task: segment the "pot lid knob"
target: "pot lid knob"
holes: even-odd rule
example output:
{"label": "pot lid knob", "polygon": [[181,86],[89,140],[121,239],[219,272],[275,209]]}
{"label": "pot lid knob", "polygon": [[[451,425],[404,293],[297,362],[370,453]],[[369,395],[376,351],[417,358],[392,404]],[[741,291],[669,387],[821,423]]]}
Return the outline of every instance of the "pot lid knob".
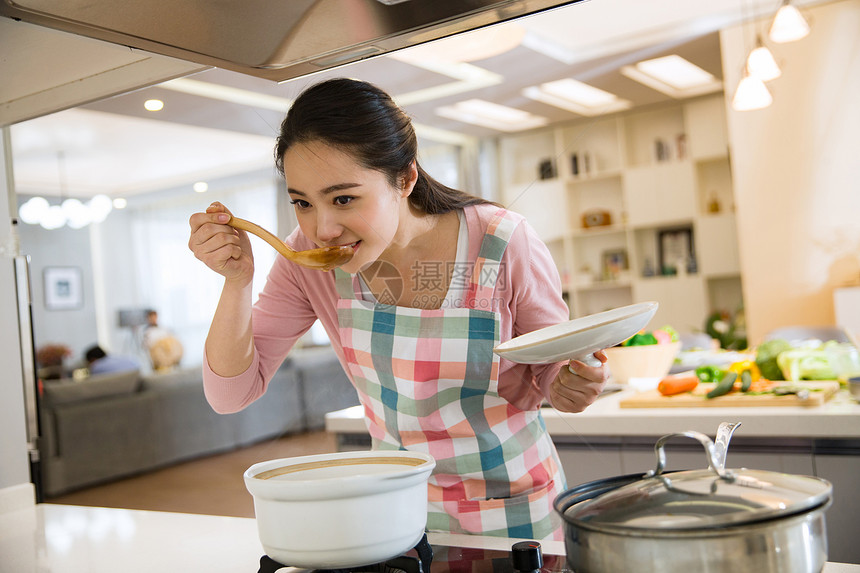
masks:
{"label": "pot lid knob", "polygon": [[540,570],[543,565],[541,546],[537,541],[524,541],[516,543],[512,546],[511,559],[512,564],[515,571],[532,573]]}

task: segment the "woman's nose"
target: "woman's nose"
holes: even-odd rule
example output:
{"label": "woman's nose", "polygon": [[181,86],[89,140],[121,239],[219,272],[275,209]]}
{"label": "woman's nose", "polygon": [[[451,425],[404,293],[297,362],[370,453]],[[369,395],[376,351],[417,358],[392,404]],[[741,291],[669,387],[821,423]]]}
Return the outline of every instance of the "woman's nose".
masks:
{"label": "woman's nose", "polygon": [[336,214],[325,210],[319,210],[317,218],[317,236],[320,241],[324,243],[330,243],[339,237],[342,233],[342,227]]}

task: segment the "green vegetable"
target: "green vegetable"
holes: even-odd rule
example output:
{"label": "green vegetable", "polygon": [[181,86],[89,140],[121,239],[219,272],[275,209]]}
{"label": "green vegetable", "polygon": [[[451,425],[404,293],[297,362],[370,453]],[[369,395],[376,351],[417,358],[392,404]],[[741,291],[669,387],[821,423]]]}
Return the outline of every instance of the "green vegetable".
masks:
{"label": "green vegetable", "polygon": [[800,380],[835,380],[838,376],[831,366],[828,353],[820,349],[799,348],[783,351],[778,355],[777,360],[778,365],[787,380],[795,381]]}
{"label": "green vegetable", "polygon": [[738,376],[736,372],[728,372],[712,390],[706,394],[706,398],[713,398],[724,395],[731,391]]}
{"label": "green vegetable", "polygon": [[653,334],[649,332],[650,333],[640,333],[636,334],[628,339],[622,343],[622,346],[631,346],[654,345],[658,343],[657,339]]}
{"label": "green vegetable", "polygon": [[752,382],[752,376],[750,370],[744,370],[741,374],[741,382],[742,380],[741,390],[744,392],[748,392],[751,386]]}
{"label": "green vegetable", "polygon": [[783,352],[791,349],[791,345],[785,340],[777,339],[762,342],[757,348],[755,361],[763,377],[769,380],[777,380],[786,379],[777,361],[779,355]]}
{"label": "green vegetable", "polygon": [[701,382],[717,382],[722,379],[726,371],[716,366],[705,365],[707,366],[701,366],[695,369],[695,373]]}

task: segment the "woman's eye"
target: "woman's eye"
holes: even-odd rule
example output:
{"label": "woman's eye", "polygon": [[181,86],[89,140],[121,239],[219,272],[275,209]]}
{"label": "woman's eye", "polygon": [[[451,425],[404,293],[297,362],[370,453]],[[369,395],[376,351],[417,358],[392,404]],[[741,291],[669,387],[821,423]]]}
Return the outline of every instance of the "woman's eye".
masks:
{"label": "woman's eye", "polygon": [[344,206],[349,204],[354,198],[355,197],[349,196],[338,196],[334,199],[334,203],[337,205]]}
{"label": "woman's eye", "polygon": [[300,209],[306,209],[310,207],[310,203],[304,200],[298,199],[291,199],[290,203]]}

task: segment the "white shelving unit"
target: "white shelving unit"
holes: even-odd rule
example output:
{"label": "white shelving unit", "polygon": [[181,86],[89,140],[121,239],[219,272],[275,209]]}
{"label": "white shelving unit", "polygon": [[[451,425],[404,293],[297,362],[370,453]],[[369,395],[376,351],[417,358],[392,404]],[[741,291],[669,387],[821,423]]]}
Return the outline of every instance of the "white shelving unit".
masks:
{"label": "white shelving unit", "polygon": [[[717,94],[638,112],[581,121],[499,139],[503,202],[525,216],[548,245],[561,275],[572,318],[643,300],[657,300],[661,306],[651,325],[670,324],[681,331],[702,331],[707,316],[716,310],[735,311],[743,304],[734,213],[733,191],[723,95]],[[596,213],[607,224],[585,227],[584,215]],[[670,253],[690,251],[688,260],[675,260]]]}

